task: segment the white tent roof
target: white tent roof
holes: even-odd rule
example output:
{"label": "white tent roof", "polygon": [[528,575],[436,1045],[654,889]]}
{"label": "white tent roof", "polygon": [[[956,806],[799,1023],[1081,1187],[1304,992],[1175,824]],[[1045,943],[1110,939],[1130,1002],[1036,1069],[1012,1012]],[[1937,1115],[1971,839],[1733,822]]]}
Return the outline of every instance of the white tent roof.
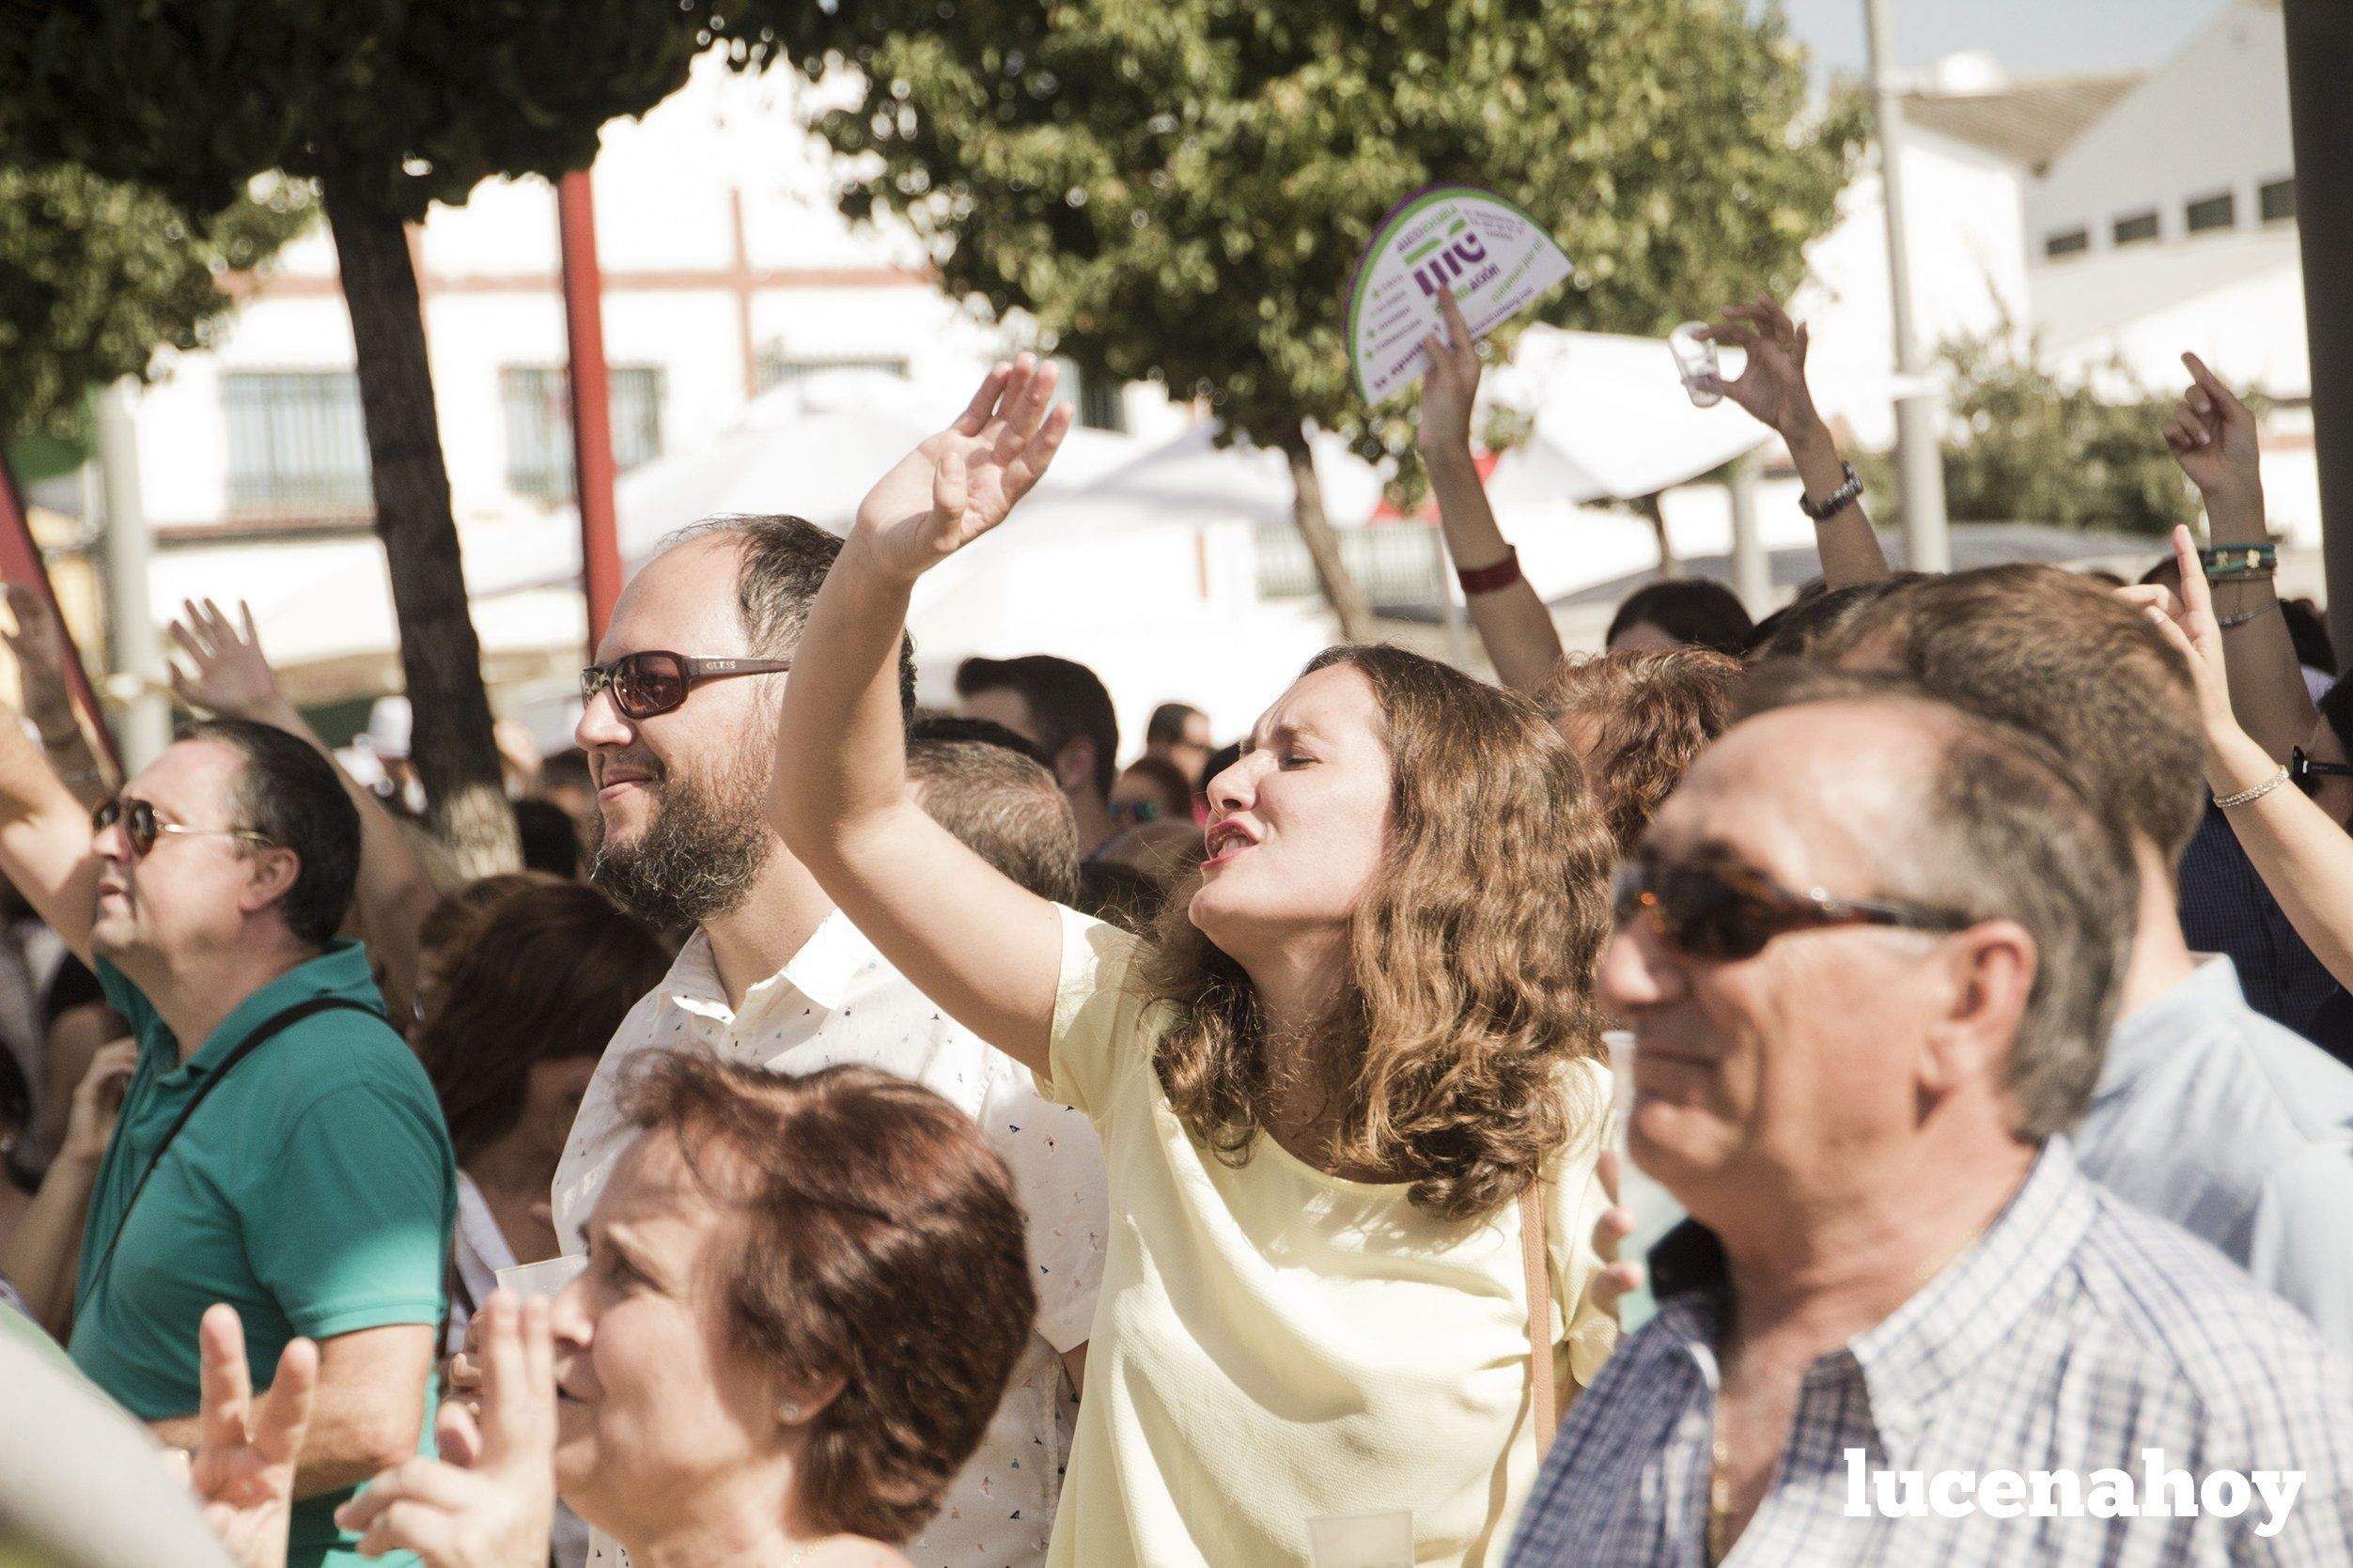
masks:
{"label": "white tent roof", "polygon": [[1664,340],[1537,328],[1519,340],[1512,363],[1489,378],[1495,399],[1534,413],[1530,441],[1500,461],[1488,489],[1498,509],[1525,501],[1630,500],[1681,485],[1766,442],[1771,432],[1727,399],[1705,409],[1694,406],[1683,388]]}
{"label": "white tent roof", "polygon": [[[723,512],[792,509],[836,529],[846,524],[859,499],[888,466],[958,412],[971,390],[924,386],[875,372],[840,372],[781,386],[751,403],[737,421],[706,444],[653,462],[623,477],[616,489],[619,541],[625,566],[634,566],[677,527]],[[159,551],[149,582],[158,618],[176,615],[184,597],[227,592],[251,603],[271,658],[288,665],[394,649],[397,631],[382,546],[372,539],[342,539],[313,544],[274,544]],[[567,508],[535,520],[461,525],[462,559],[478,633],[490,652],[576,645],[584,636],[576,513]],[[1039,495],[1074,485],[1133,458],[1145,445],[1122,435],[1075,429]]]}
{"label": "white tent roof", "polygon": [[[396,649],[397,636],[383,549],[373,536],[304,543],[280,542],[158,551],[148,573],[150,603],[159,625],[179,615],[184,599],[209,597],[233,605],[241,598],[251,605],[269,658],[281,668]],[[501,595],[495,614],[475,613],[476,632],[485,652],[524,652],[581,643],[585,615],[578,588],[564,585]],[[496,558],[546,548],[547,529],[535,522],[470,531],[465,539],[465,571],[478,605],[486,577],[477,557]]]}

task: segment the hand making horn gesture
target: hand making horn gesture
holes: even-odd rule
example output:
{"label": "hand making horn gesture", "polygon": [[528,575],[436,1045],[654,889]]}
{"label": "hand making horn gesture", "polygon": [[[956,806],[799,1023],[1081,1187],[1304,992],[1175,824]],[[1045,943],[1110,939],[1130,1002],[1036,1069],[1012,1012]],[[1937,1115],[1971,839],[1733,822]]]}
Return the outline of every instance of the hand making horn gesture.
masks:
{"label": "hand making horn gesture", "polygon": [[1073,408],[1052,403],[1058,370],[1026,354],[990,370],[970,404],[949,427],[927,440],[882,478],[860,505],[855,530],[873,562],[892,576],[910,582],[1000,523],[1045,473],[1073,420]]}

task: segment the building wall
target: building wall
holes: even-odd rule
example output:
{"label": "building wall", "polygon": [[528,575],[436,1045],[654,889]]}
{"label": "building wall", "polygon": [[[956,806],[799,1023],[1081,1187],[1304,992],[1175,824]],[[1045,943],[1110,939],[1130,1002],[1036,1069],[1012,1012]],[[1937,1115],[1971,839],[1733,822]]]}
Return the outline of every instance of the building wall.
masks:
{"label": "building wall", "polygon": [[[1908,132],[1902,168],[1905,228],[1914,306],[1914,334],[1924,357],[1948,337],[1984,334],[2006,320],[2023,320],[2030,310],[2021,202],[2022,170],[1991,153],[1940,135]],[[1893,366],[1892,287],[1881,182],[1876,165],[1863,169],[1842,198],[1839,221],[1808,253],[1810,278],[1796,305],[1810,326],[1809,374],[1826,415],[1844,422],[1866,446],[1882,447],[1893,439],[1893,416],[1886,394]]]}
{"label": "building wall", "polygon": [[2026,194],[2029,232],[2038,259],[2048,234],[2081,224],[2089,228],[2092,257],[2115,248],[2111,227],[2118,217],[2155,208],[2162,244],[2186,239],[2186,204],[2227,189],[2236,194],[2238,225],[2253,228],[2257,185],[2293,172],[2285,85],[2283,20],[2278,8],[2238,0],[2062,152]]}
{"label": "building wall", "polygon": [[[833,205],[830,152],[799,128],[797,95],[814,90],[788,70],[746,78],[706,56],[685,88],[643,118],[608,127],[595,173],[598,244],[606,284],[603,321],[609,363],[661,370],[661,448],[686,452],[738,413],[752,395],[763,358],[886,361],[924,384],[968,384],[1020,332],[983,323],[930,285],[914,237],[885,223],[852,228]],[[500,380],[503,368],[560,366],[567,359],[553,189],[542,180],[488,181],[460,208],[436,208],[415,237],[444,454],[460,524],[538,515],[547,505],[509,486],[509,436]],[[348,370],[353,362],[349,319],[336,287],[335,251],[322,225],[285,250],[210,352],[177,356],[139,404],[142,475],[150,517],[163,531],[242,522],[231,503],[225,378],[242,371]],[[1145,430],[1177,428],[1190,419],[1145,388],[1129,389],[1129,416]]]}

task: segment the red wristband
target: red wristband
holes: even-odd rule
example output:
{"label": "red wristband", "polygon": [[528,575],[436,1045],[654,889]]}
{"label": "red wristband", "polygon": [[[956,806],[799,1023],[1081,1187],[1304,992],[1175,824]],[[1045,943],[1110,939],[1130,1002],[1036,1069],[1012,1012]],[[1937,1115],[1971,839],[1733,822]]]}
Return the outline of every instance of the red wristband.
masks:
{"label": "red wristband", "polygon": [[1507,553],[1502,560],[1487,567],[1472,569],[1457,568],[1457,576],[1466,596],[1484,594],[1508,587],[1523,579],[1515,549],[1507,549]]}

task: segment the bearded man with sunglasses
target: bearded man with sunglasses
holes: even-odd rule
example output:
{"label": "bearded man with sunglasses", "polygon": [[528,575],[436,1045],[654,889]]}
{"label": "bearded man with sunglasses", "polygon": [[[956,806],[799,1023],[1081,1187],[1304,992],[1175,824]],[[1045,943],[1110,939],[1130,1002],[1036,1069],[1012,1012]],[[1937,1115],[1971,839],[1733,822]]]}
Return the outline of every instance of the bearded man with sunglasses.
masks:
{"label": "bearded man with sunglasses", "polygon": [[[2345,1561],[2353,1481],[2353,1374],[2302,1318],[2189,1234],[2111,1194],[2078,1169],[2064,1135],[2091,1094],[2128,955],[2136,877],[2129,849],[2042,742],[1890,682],[1826,678],[1752,699],[1770,709],[1736,724],[1694,767],[1654,820],[1619,887],[1619,932],[1601,964],[1602,997],[1636,1033],[1629,1152],[1694,1218],[1651,1255],[1660,1312],[1618,1350],[1565,1420],[1507,1560],[1522,1567],[1691,1568],[1722,1560],[1820,1568],[1920,1562],[1964,1568]],[[1989,1472],[2054,1473],[2142,1472],[2150,1448],[2176,1467],[2303,1472],[2302,1489],[2275,1536],[2261,1507],[2236,1516],[2034,1516],[1994,1491]],[[1987,1474],[1982,1504],[1927,1478]],[[1898,1483],[1886,1509],[1876,1482],[1857,1498],[1857,1467]]]}
{"label": "bearded man with sunglasses", "polygon": [[[619,1091],[631,1063],[650,1048],[690,1048],[773,1071],[801,1072],[854,1061],[926,1084],[969,1113],[1011,1171],[1025,1215],[1038,1318],[987,1436],[949,1489],[939,1515],[907,1547],[913,1561],[959,1568],[1017,1568],[1044,1560],[1101,1271],[1108,1198],[1099,1140],[1083,1116],[1040,1098],[1027,1073],[943,1015],[880,955],[771,831],[767,810],[781,696],[808,612],[841,541],[798,517],[724,518],[685,531],[639,571],[622,596],[582,686],[584,707],[575,737],[588,759],[601,826],[592,877],[643,919],[693,932],[667,977],[622,1023],[584,1096],[553,1181],[553,1216],[566,1253],[583,1252],[583,1226],[628,1139]],[[1043,422],[1053,382],[1026,363],[994,372],[958,423],[968,436],[990,422]],[[902,705],[912,712],[912,646],[901,644]],[[590,1564],[626,1561],[618,1544],[599,1537]],[[828,1418],[822,1408],[792,1416],[816,1439]],[[973,482],[1009,483],[992,470]]]}
{"label": "bearded man with sunglasses", "polygon": [[94,972],[138,1041],[138,1061],[101,1159],[59,1159],[10,1249],[8,1264],[33,1308],[91,1381],[178,1448],[197,1445],[200,1387],[195,1325],[215,1301],[236,1306],[265,1383],[284,1344],[301,1335],[319,1343],[318,1404],[300,1459],[288,1559],[292,1564],[357,1563],[356,1540],[336,1530],[332,1514],[364,1481],[418,1451],[457,1193],[449,1140],[432,1086],[403,1039],[388,1024],[361,944],[335,939],[351,905],[361,844],[358,814],[325,758],[286,732],[238,719],[199,723],[89,815],[73,800],[7,710],[0,710],[0,867]]}

